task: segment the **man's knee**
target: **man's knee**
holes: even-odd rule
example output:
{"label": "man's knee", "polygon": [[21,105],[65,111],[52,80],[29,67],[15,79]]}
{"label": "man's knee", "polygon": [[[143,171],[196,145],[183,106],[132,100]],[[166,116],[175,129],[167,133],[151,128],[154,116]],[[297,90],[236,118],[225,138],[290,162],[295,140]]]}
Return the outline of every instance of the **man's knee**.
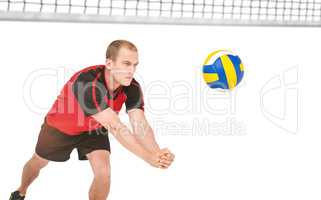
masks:
{"label": "man's knee", "polygon": [[110,169],[109,156],[109,152],[102,150],[97,150],[87,154],[87,156],[88,158],[92,167],[92,168],[94,175],[95,178],[100,179],[109,180],[110,178]]}
{"label": "man's knee", "polygon": [[32,157],[29,162],[30,165],[35,168],[40,169],[41,169],[46,166],[49,162],[49,161],[41,157],[35,153],[34,153]]}
{"label": "man's knee", "polygon": [[102,168],[94,170],[94,178],[100,182],[105,184],[109,184],[110,180],[110,171],[108,167],[102,167]]}

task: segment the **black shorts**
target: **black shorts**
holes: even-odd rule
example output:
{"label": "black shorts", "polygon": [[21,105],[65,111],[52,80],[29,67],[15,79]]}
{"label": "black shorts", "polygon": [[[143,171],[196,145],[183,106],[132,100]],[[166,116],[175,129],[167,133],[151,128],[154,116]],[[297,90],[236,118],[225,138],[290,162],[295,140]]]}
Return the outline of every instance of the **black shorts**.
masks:
{"label": "black shorts", "polygon": [[77,148],[79,160],[87,160],[87,154],[95,150],[105,150],[110,152],[110,145],[108,135],[108,131],[104,127],[88,132],[84,132],[79,135],[73,136],[68,135],[51,126],[47,124],[45,120],[41,127],[35,151],[37,155],[48,160],[60,162],[68,160],[73,149]]}

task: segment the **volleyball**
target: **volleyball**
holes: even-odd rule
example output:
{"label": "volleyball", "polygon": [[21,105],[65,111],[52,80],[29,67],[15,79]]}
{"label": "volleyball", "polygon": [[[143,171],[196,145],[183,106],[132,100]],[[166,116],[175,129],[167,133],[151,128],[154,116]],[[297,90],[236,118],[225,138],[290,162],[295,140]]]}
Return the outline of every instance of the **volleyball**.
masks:
{"label": "volleyball", "polygon": [[207,85],[211,88],[217,88],[226,89],[230,90],[234,88],[239,84],[242,79],[244,75],[244,67],[239,56],[229,51],[223,50],[219,50],[213,52],[208,55],[203,65],[203,77]]}

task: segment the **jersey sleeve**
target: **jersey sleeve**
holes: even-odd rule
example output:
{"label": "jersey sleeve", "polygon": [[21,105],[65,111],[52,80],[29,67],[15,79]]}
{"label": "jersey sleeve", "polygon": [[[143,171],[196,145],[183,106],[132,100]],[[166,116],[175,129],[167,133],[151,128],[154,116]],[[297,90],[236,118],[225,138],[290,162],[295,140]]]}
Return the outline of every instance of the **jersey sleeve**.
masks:
{"label": "jersey sleeve", "polygon": [[80,74],[75,81],[72,86],[73,93],[81,108],[86,116],[89,116],[97,113],[109,107],[105,99],[107,99],[107,91],[103,84],[98,81],[96,77],[88,76]]}
{"label": "jersey sleeve", "polygon": [[130,86],[126,87],[125,92],[127,98],[125,102],[126,108],[126,112],[127,112],[132,109],[136,108],[140,109],[144,111],[144,103],[143,94],[140,86],[138,82],[134,79],[133,80]]}

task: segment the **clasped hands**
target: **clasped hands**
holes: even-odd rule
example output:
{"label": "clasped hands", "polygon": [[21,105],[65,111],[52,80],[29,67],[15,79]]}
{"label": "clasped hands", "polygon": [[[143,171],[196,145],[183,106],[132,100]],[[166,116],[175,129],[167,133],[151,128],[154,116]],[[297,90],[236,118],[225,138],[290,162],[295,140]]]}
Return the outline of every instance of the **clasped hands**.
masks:
{"label": "clasped hands", "polygon": [[160,150],[153,153],[148,162],[153,166],[159,168],[163,169],[167,169],[172,163],[174,160],[175,156],[169,149],[165,148],[164,149],[160,149]]}

